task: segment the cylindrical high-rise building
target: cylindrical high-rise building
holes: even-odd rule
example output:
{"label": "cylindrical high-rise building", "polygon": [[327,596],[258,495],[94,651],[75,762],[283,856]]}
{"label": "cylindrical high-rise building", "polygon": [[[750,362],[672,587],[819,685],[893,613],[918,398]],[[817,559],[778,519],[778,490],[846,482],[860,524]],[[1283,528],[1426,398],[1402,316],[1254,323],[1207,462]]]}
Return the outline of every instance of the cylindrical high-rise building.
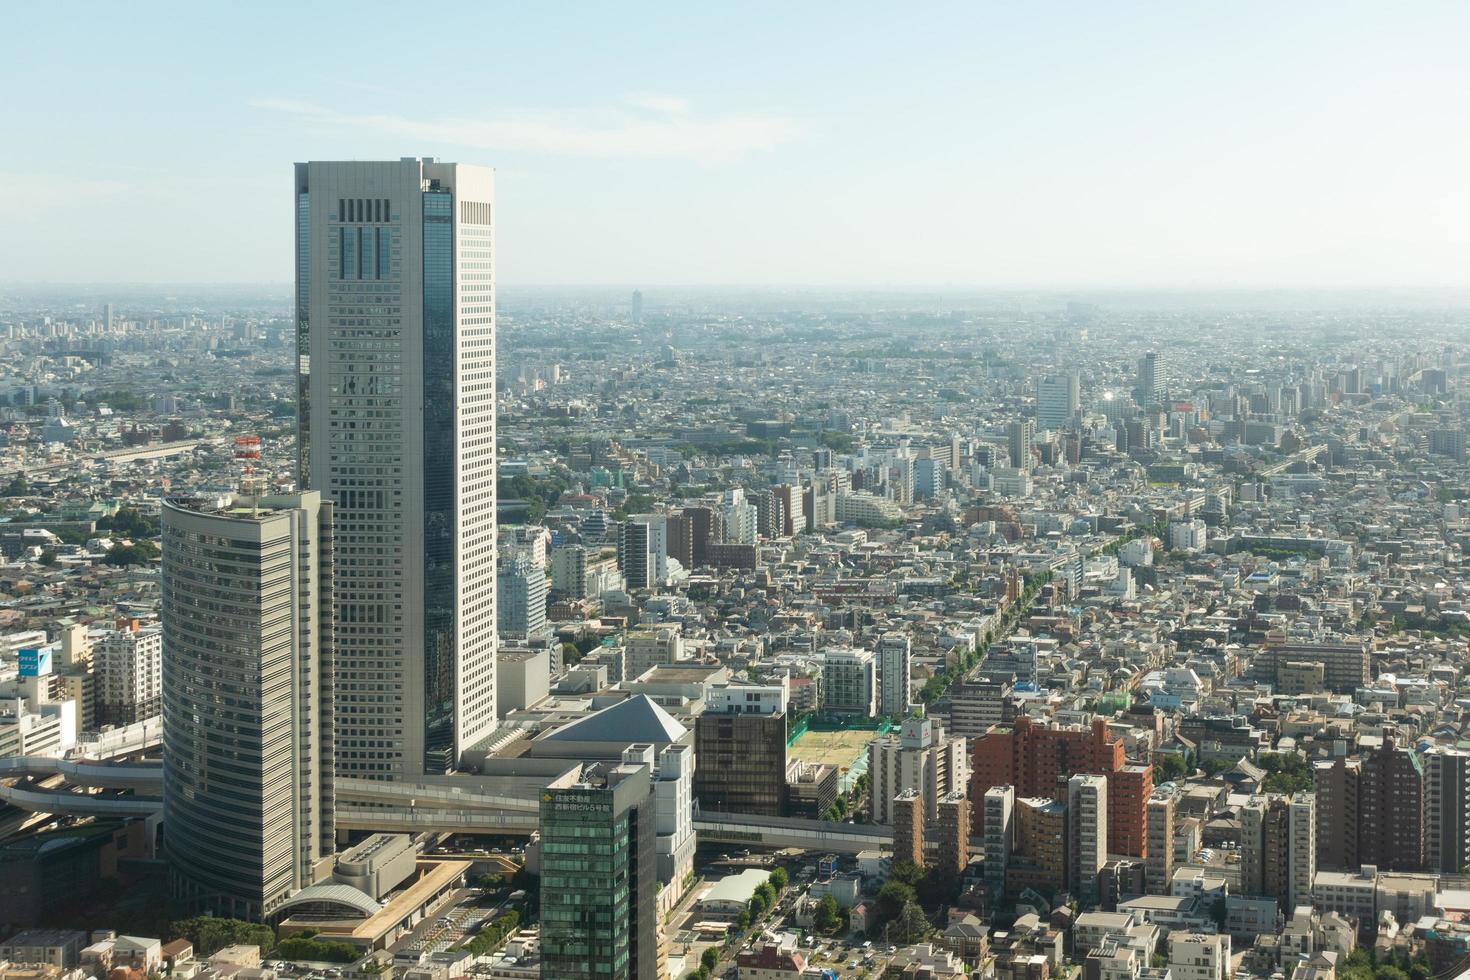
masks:
{"label": "cylindrical high-rise building", "polygon": [[162,576],[165,847],[176,897],[194,911],[259,920],[321,875],[334,849],[333,735],[334,635],[332,507],[313,492],[279,496],[170,499],[162,507]]}
{"label": "cylindrical high-rise building", "polygon": [[339,670],[343,681],[337,693],[338,772],[344,776],[396,780],[454,769],[463,752],[495,731],[496,571],[496,323],[493,220],[494,172],[486,168],[409,157],[398,161],[310,162],[295,165],[297,334],[298,338],[298,486],[319,491],[335,508],[338,539]]}

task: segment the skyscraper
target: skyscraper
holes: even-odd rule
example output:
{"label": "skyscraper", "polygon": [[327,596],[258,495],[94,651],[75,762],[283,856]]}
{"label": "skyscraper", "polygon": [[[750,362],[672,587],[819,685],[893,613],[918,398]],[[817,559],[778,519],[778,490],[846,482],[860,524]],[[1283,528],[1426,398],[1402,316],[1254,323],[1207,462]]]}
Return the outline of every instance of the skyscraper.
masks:
{"label": "skyscraper", "polygon": [[1436,746],[1424,754],[1425,776],[1425,864],[1428,871],[1455,874],[1462,873],[1470,863],[1470,751],[1447,746]]}
{"label": "skyscraper", "polygon": [[1035,425],[1030,419],[1021,419],[1010,422],[1008,428],[1008,446],[1012,467],[1028,473],[1032,470],[1034,462],[1033,455],[1035,444]]}
{"label": "skyscraper", "polygon": [[1162,404],[1165,394],[1165,381],[1163,376],[1161,359],[1159,353],[1149,351],[1138,362],[1135,399],[1139,406],[1146,408]]}
{"label": "skyscraper", "polygon": [[541,859],[540,927],[543,977],[612,980],[652,980],[660,974],[657,943],[656,806],[652,778],[652,746],[642,746],[644,762],[598,763],[586,766],[577,781],[549,787],[543,794],[540,811]]}
{"label": "skyscraper", "polygon": [[1076,373],[1041,377],[1037,382],[1037,404],[1036,427],[1045,431],[1055,431],[1067,428],[1073,421],[1080,408],[1080,381]]}
{"label": "skyscraper", "polygon": [[911,641],[907,635],[895,633],[880,637],[878,644],[880,713],[891,718],[902,718],[907,715],[912,692],[911,677]]}
{"label": "skyscraper", "polygon": [[633,290],[631,298],[631,319],[633,323],[641,324],[643,319],[643,307],[644,303],[642,291],[638,290]]}
{"label": "skyscraper", "polygon": [[652,548],[652,528],[646,519],[630,519],[620,524],[617,555],[619,567],[623,574],[627,589],[631,591],[650,589],[654,583],[654,568],[656,560]]}
{"label": "skyscraper", "polygon": [[260,920],[297,891],[314,883],[319,868],[334,852],[333,723],[332,717],[334,624],[332,507],[313,492],[280,496],[166,500],[162,510],[162,573],[165,851],[171,867],[174,893],[188,908]]}
{"label": "skyscraper", "polygon": [[1108,781],[1104,776],[1093,774],[1078,774],[1070,777],[1067,784],[1069,879],[1084,901],[1094,905],[1098,900],[1098,874],[1107,860],[1108,816]]}
{"label": "skyscraper", "polygon": [[310,162],[295,166],[298,369],[298,486],[318,491],[334,505],[338,541],[339,685],[336,696],[339,773],[374,779],[451,770],[462,752],[495,729],[496,550],[495,294],[493,236],[493,170],[407,157],[398,162]]}

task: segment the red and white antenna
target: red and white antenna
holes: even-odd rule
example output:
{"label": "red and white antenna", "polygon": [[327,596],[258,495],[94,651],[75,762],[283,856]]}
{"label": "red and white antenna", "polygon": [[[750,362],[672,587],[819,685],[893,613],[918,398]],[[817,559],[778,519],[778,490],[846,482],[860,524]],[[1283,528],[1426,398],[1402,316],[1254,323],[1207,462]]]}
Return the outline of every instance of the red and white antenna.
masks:
{"label": "red and white antenna", "polygon": [[241,468],[240,489],[243,495],[258,496],[262,488],[262,482],[255,473],[261,458],[261,440],[258,435],[248,434],[234,437],[234,459]]}

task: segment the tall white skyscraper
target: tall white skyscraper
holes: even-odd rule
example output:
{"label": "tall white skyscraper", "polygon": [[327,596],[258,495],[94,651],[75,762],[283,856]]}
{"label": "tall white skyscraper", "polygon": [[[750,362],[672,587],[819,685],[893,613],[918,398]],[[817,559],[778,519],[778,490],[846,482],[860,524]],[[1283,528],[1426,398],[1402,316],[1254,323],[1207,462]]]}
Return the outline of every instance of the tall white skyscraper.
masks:
{"label": "tall white skyscraper", "polygon": [[300,486],[318,491],[335,505],[337,543],[338,681],[335,700],[339,774],[372,778],[393,778],[452,769],[462,752],[495,728],[496,572],[494,177],[491,169],[406,157],[398,162],[310,162],[295,166]]}
{"label": "tall white skyscraper", "polygon": [[1037,403],[1036,426],[1040,431],[1057,431],[1065,429],[1071,424],[1080,408],[1080,382],[1077,373],[1045,376],[1036,380]]}

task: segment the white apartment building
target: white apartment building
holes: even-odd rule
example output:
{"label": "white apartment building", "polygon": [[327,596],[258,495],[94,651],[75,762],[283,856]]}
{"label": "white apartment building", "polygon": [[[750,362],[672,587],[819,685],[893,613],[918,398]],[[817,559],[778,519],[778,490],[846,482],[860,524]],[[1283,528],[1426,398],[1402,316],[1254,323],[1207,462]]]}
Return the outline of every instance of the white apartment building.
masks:
{"label": "white apartment building", "polygon": [[904,721],[897,735],[890,733],[869,743],[869,773],[873,823],[891,824],[893,798],[904,791],[915,790],[925,798],[926,824],[938,821],[938,800],[953,791],[967,788],[969,772],[965,738],[947,735],[942,725],[935,720],[909,718]]}

